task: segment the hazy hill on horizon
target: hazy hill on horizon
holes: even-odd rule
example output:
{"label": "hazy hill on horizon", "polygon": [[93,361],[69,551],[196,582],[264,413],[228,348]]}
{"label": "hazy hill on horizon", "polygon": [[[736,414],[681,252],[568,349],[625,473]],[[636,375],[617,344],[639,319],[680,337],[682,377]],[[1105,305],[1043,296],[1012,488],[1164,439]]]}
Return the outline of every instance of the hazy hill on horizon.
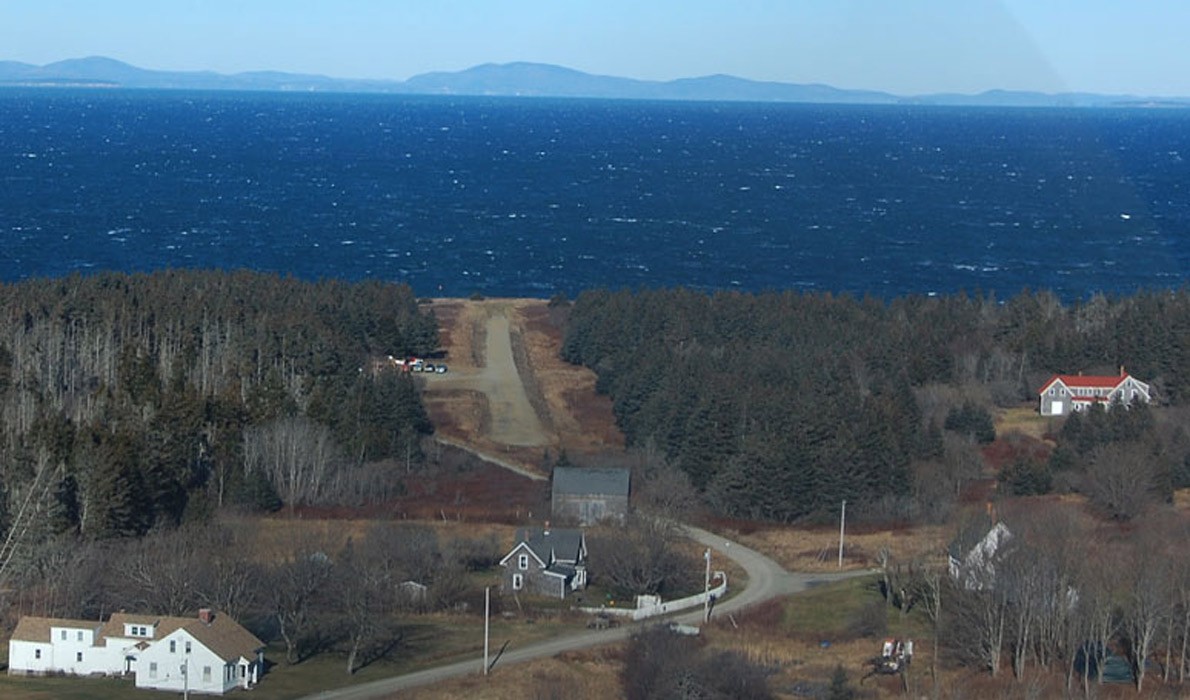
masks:
{"label": "hazy hill on horizon", "polygon": [[404,81],[332,78],[327,76],[269,71],[222,74],[211,71],[162,71],[140,68],[109,57],[94,56],[60,61],[41,66],[13,61],[0,61],[0,87],[67,87],[365,93],[592,98],[617,99],[862,104],[917,104],[975,106],[1069,106],[1092,107],[1115,106],[1190,106],[1190,98],[991,90],[976,94],[939,93],[904,97],[881,91],[845,89],[823,84],[801,84],[751,80],[722,74],[663,81],[652,81],[592,74],[553,64],[518,62],[501,64],[487,63],[459,71],[439,71],[419,74]]}

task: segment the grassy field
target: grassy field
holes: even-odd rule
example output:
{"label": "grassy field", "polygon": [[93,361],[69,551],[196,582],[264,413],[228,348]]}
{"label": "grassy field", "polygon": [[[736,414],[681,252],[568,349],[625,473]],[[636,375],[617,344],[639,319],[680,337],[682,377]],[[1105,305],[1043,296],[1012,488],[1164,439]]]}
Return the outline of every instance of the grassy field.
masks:
{"label": "grassy field", "polygon": [[[878,654],[885,638],[912,639],[917,643],[916,669],[928,669],[928,621],[918,612],[905,615],[883,602],[874,576],[856,578],[818,587],[804,593],[764,604],[747,612],[734,621],[721,619],[708,631],[707,640],[712,647],[737,651],[753,662],[774,670],[770,686],[784,698],[824,690],[837,666],[842,666],[854,688],[859,688],[861,679],[869,668],[867,661]],[[866,680],[862,688],[878,697],[902,696],[905,691],[898,677],[882,677]]]}
{"label": "grassy field", "polygon": [[1057,419],[1039,415],[1036,405],[1030,404],[1026,406],[1021,406],[998,411],[995,417],[995,427],[998,435],[1015,431],[1039,439],[1044,439],[1047,434],[1055,429]]}

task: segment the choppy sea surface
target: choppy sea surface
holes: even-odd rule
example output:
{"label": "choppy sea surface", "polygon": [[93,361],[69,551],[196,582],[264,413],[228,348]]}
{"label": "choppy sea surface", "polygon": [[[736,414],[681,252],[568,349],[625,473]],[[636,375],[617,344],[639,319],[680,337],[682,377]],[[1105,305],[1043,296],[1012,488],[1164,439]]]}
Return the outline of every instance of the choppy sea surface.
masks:
{"label": "choppy sea surface", "polygon": [[907,293],[992,292],[1003,298],[1024,289],[1050,288],[1066,299],[1186,285],[1190,267],[1190,110],[949,108],[913,106],[846,106],[4,88],[0,96],[0,278],[7,281],[103,270],[143,271],[169,267],[250,268],[307,277],[406,281],[421,295],[547,296],[595,287],[685,286],[699,289],[818,290],[891,297]]}

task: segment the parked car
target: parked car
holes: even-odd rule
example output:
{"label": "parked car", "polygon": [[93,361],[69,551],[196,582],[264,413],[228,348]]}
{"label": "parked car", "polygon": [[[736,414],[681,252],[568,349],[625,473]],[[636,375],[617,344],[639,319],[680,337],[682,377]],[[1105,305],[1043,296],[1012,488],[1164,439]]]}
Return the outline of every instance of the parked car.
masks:
{"label": "parked car", "polygon": [[435,373],[436,371],[435,365],[427,362],[424,366],[423,371],[427,373]]}
{"label": "parked car", "polygon": [[445,374],[447,371],[447,366],[443,364],[439,364],[436,368],[436,373],[441,374]]}

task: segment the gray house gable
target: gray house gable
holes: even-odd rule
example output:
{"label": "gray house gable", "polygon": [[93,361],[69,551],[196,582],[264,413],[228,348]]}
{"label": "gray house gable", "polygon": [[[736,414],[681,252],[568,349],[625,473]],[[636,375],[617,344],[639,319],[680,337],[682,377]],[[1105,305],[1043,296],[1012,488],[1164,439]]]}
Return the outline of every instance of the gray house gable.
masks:
{"label": "gray house gable", "polygon": [[577,590],[586,586],[586,560],[587,552],[584,533],[580,530],[566,529],[522,529],[517,532],[515,545],[499,563],[505,570],[503,585],[505,590],[517,591],[524,590],[553,597],[564,598],[568,590]]}
{"label": "gray house gable", "polygon": [[535,565],[541,568],[549,566],[550,562],[548,558],[544,559],[526,542],[521,540],[514,547],[499,563],[501,566],[505,566],[521,554],[525,554],[530,557]]}

